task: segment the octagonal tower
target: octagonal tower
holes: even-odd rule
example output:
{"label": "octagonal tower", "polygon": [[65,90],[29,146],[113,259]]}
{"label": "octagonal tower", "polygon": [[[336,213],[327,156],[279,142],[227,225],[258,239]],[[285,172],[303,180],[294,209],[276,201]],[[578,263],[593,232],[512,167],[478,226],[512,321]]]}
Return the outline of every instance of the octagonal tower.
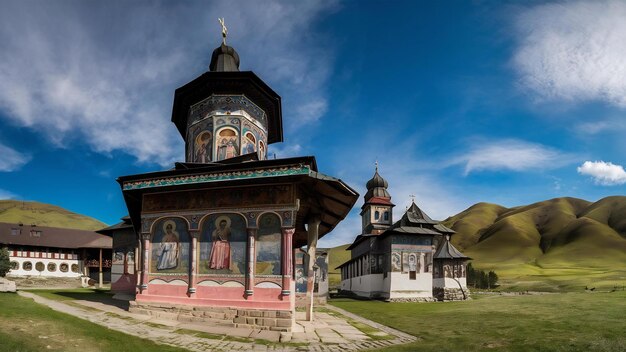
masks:
{"label": "octagonal tower", "polygon": [[258,160],[265,160],[267,156],[267,145],[273,143],[282,141],[282,120],[280,96],[276,93],[251,71],[239,71],[239,56],[234,48],[223,44],[213,51],[209,67],[209,71],[175,91],[172,119],[186,143],[186,163],[211,163],[249,154],[258,154]]}

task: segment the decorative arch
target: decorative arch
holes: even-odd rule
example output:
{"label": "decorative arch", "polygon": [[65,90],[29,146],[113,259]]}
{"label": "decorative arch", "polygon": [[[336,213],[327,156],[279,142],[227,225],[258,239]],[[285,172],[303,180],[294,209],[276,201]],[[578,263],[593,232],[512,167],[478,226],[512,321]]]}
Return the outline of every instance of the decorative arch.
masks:
{"label": "decorative arch", "polygon": [[256,256],[255,275],[281,275],[281,245],[282,234],[281,230],[282,224],[281,218],[278,214],[271,212],[266,212],[261,215],[258,220],[258,228],[256,244]]}
{"label": "decorative arch", "polygon": [[216,156],[215,160],[218,161],[227,159],[235,157],[240,155],[239,150],[239,144],[240,146],[239,137],[239,131],[234,127],[229,126],[220,128],[216,133],[215,144]]}
{"label": "decorative arch", "polygon": [[247,220],[242,214],[237,213],[212,213],[202,218],[200,225],[201,232],[200,237],[200,253],[198,267],[199,274],[214,274],[245,275],[246,261]]}
{"label": "decorative arch", "polygon": [[253,153],[255,153],[257,149],[257,139],[253,132],[248,130],[244,134],[243,139],[242,137],[241,155]]}
{"label": "decorative arch", "polygon": [[169,217],[162,217],[153,222],[151,229],[151,238],[150,273],[157,274],[167,274],[171,273],[184,274],[188,273],[190,262],[190,249],[189,222],[183,217],[171,216]]}

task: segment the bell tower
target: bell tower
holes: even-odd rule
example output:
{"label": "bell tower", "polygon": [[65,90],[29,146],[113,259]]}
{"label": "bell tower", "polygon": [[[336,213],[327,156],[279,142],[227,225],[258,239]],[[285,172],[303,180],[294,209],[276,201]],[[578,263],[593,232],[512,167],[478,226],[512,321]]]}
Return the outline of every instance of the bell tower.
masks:
{"label": "bell tower", "polygon": [[281,104],[281,97],[252,72],[239,70],[239,56],[233,47],[226,45],[226,29],[221,19],[223,43],[213,51],[209,67],[209,71],[175,91],[172,121],[176,126],[185,141],[186,149],[186,163],[211,163],[246,155],[256,157],[260,160],[266,160],[268,145],[283,140]]}
{"label": "bell tower", "polygon": [[362,218],[362,234],[378,234],[383,232],[393,224],[392,214],[392,210],[395,205],[391,201],[391,196],[387,190],[388,182],[378,174],[378,164],[376,161],[376,167],[374,176],[366,183],[367,192],[364,198],[365,201],[360,214]]}

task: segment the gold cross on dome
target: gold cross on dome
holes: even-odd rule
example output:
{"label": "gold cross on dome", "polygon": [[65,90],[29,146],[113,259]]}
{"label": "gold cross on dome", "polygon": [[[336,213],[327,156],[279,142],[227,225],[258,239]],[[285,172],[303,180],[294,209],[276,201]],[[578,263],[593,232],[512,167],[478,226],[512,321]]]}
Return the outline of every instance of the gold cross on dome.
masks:
{"label": "gold cross on dome", "polygon": [[225,23],[224,18],[218,18],[219,23],[221,24],[222,30],[223,44],[226,45],[227,29],[227,28],[225,25]]}

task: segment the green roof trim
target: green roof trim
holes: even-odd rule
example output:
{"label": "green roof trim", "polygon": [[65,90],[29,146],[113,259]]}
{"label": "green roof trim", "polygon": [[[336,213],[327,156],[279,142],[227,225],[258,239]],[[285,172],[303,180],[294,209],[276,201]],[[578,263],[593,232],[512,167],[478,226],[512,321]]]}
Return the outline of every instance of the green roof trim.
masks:
{"label": "green roof trim", "polygon": [[299,166],[283,167],[266,169],[225,172],[218,172],[201,174],[164,177],[159,177],[151,179],[136,181],[129,181],[123,182],[122,190],[133,190],[160,187],[182,185],[217,182],[232,180],[259,178],[300,175],[309,175],[311,170],[309,165],[301,165]]}

